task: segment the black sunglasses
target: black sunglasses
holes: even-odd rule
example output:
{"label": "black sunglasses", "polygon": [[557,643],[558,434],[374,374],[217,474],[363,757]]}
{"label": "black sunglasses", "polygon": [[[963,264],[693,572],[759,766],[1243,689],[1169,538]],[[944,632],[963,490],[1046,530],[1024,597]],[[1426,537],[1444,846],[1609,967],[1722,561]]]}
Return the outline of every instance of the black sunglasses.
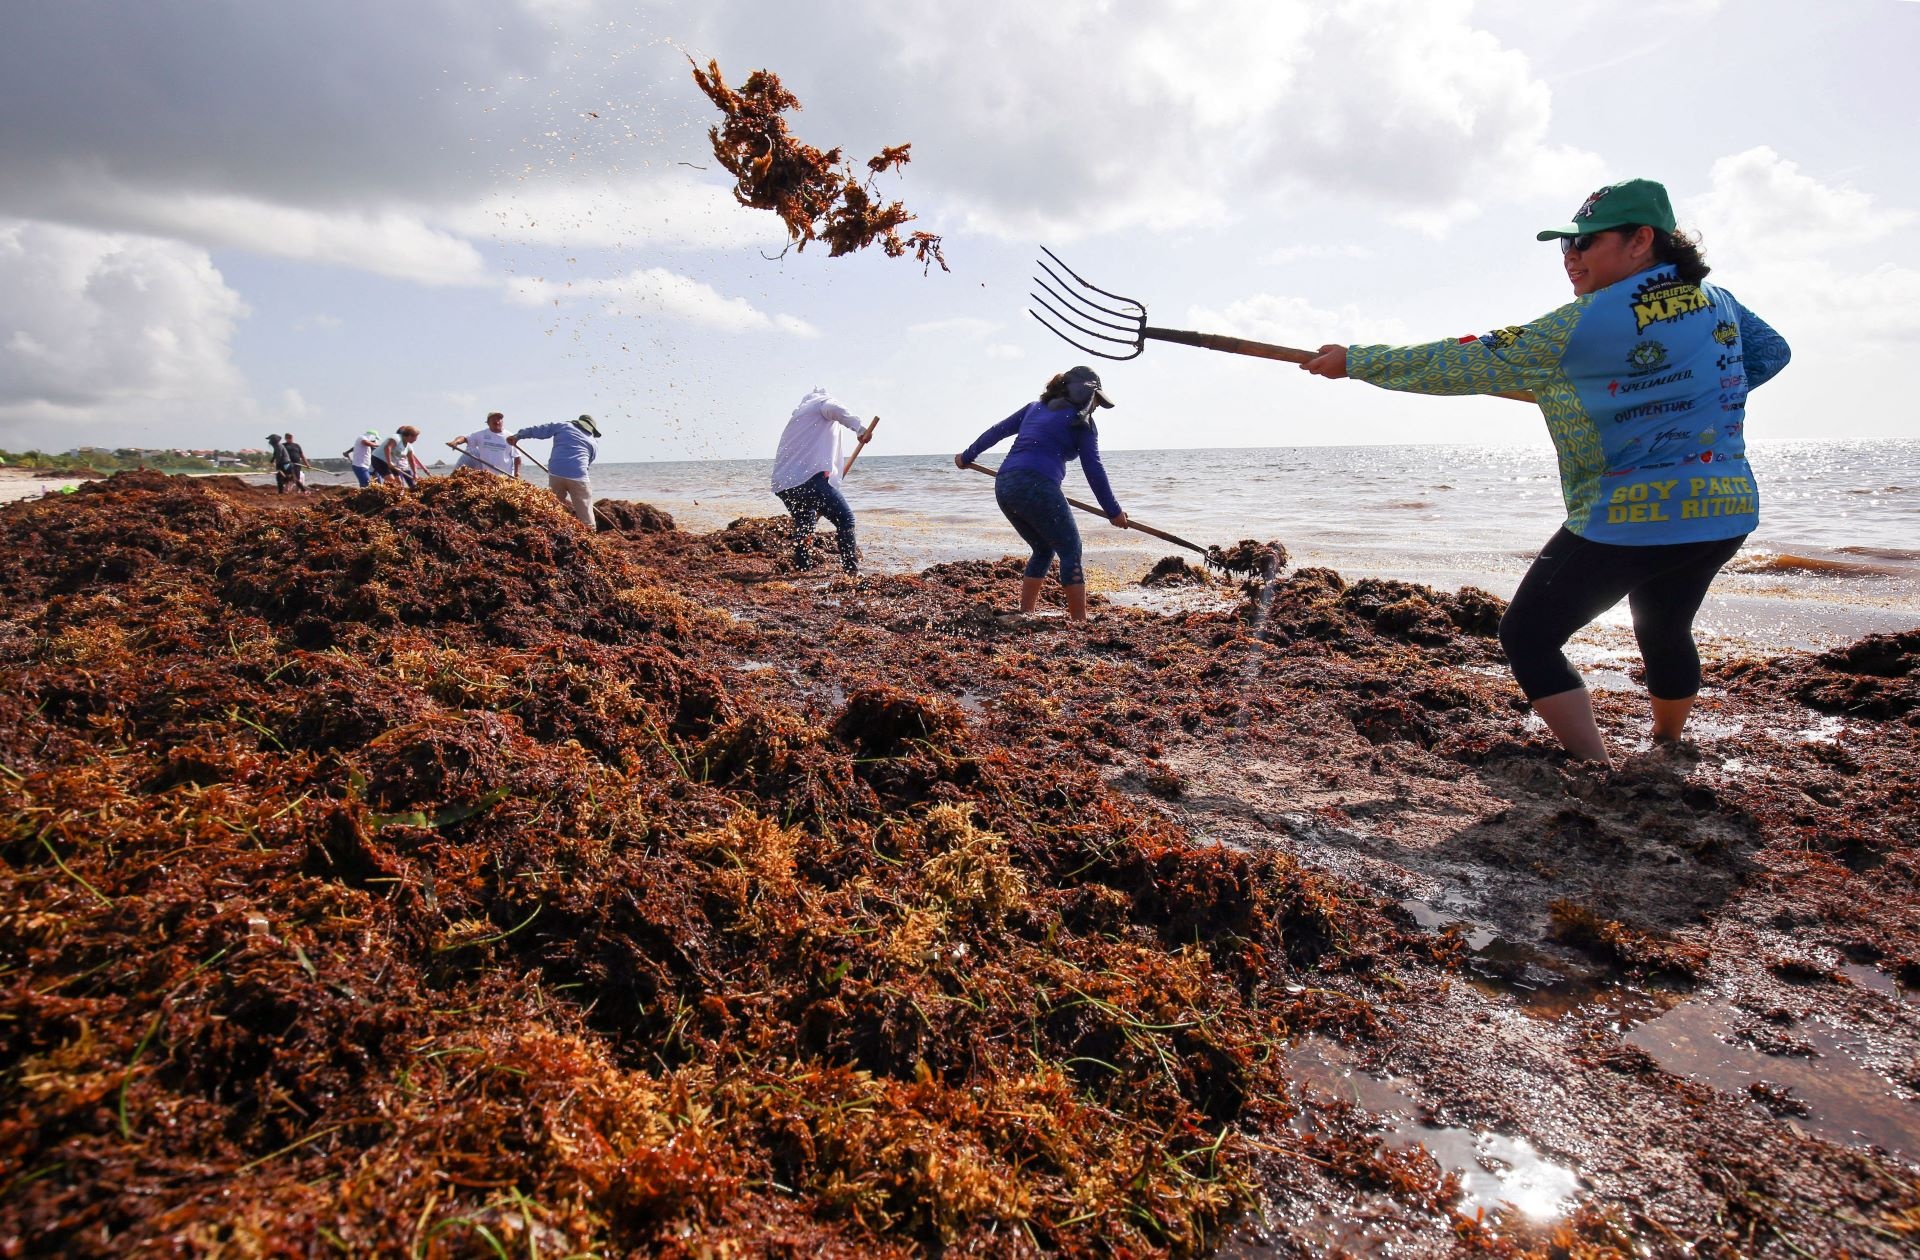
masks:
{"label": "black sunglasses", "polygon": [[1632,228],[1611,228],[1575,236],[1561,238],[1560,243],[1563,255],[1575,252],[1584,252],[1591,248],[1601,236],[1608,232],[1632,231]]}

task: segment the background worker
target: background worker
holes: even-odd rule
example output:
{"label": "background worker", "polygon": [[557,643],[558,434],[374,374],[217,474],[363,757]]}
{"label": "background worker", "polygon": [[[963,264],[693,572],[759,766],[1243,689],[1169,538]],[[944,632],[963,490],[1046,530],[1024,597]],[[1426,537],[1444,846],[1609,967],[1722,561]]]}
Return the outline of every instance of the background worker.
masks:
{"label": "background worker", "polygon": [[[369,429],[358,435],[349,450],[343,453],[343,457],[348,459],[350,467],[361,489],[367,487],[375,477],[374,465],[381,439],[377,431]],[[384,477],[379,478],[384,482]]]}
{"label": "background worker", "polygon": [[418,477],[426,475],[426,469],[413,450],[413,443],[419,438],[419,431],[412,425],[400,425],[383,445],[380,453],[373,458],[373,470],[376,480],[397,479],[409,489],[416,487]]}
{"label": "background worker", "polygon": [[1125,528],[1128,518],[1113,495],[1098,450],[1093,410],[1115,405],[1102,391],[1100,378],[1090,367],[1078,366],[1050,378],[1039,399],[988,429],[954,460],[964,469],[982,452],[1009,436],[1016,438],[995,479],[995,495],[1002,512],[1032,550],[1021,585],[1020,611],[1034,612],[1044,580],[1057,553],[1069,620],[1084,621],[1088,613],[1080,536],[1062,486],[1067,462],[1080,460],[1086,480],[1114,527]]}
{"label": "background worker", "polygon": [[813,566],[810,544],[818,519],[824,515],[835,527],[837,547],[843,569],[850,576],[858,573],[854,514],[839,488],[843,465],[841,429],[853,432],[861,448],[871,439],[872,424],[863,427],[857,416],[832,399],[824,389],[817,386],[801,398],[786,423],[777,448],[770,486],[791,514],[793,529],[793,565],[800,570]]}
{"label": "background worker", "polygon": [[280,492],[284,494],[289,485],[295,486],[302,495],[310,493],[304,473],[306,469],[313,467],[305,457],[303,449],[294,439],[294,434],[285,433],[276,448],[276,456],[280,472],[279,483]]}
{"label": "background worker", "polygon": [[543,424],[517,430],[507,440],[516,446],[524,439],[550,439],[553,443],[547,463],[549,489],[591,530],[596,528],[589,477],[590,468],[596,459],[601,432],[590,415],[582,414],[575,421]]}
{"label": "background worker", "polygon": [[501,412],[488,413],[483,429],[451,440],[446,445],[460,452],[455,468],[477,468],[499,475],[519,478],[522,454],[512,446],[504,432],[504,418]]}

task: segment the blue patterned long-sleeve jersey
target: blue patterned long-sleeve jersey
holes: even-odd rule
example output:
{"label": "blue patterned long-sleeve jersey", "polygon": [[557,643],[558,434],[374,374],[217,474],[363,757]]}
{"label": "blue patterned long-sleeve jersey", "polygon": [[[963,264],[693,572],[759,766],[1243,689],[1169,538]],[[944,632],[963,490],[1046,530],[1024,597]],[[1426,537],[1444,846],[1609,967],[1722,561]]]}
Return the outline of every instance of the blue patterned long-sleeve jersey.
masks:
{"label": "blue patterned long-sleeve jersey", "polygon": [[1430,394],[1479,394],[1529,390],[1538,401],[1556,449],[1569,531],[1598,542],[1645,545],[1718,539],[1749,533],[1758,521],[1758,492],[1745,456],[1744,427],[1748,391],[1776,375],[1791,355],[1783,338],[1721,288],[1684,283],[1669,265],[1634,275],[1529,322],[1478,336],[1414,346],[1352,346],[1348,353],[1348,375],[1384,388]]}

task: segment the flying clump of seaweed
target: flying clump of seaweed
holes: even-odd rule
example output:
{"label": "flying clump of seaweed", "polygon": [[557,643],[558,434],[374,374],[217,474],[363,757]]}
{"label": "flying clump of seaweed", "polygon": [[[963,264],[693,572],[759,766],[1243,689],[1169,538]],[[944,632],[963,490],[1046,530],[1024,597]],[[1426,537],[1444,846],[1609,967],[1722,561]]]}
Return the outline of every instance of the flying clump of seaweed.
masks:
{"label": "flying clump of seaweed", "polygon": [[790,248],[803,250],[809,241],[824,240],[833,258],[878,244],[890,258],[911,252],[927,271],[936,262],[947,272],[940,236],[918,230],[903,237],[898,229],[917,218],[898,201],[884,203],[876,195],[874,180],[881,174],[910,162],[910,144],[890,146],[866,161],[867,177],[862,181],[837,147],[823,152],[791,135],[782,114],[803,107],[770,70],[756,70],[736,89],[727,85],[715,60],[703,70],[695,62],[693,78],[726,119],[708,131],[716,159],[736,180],[734,195],[742,205],[777,212],[790,234]]}

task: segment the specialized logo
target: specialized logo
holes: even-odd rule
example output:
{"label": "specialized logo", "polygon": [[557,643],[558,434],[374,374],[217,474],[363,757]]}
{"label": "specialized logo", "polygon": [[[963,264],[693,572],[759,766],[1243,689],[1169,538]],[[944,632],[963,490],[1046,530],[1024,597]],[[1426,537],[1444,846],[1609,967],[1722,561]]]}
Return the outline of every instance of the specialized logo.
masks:
{"label": "specialized logo", "polygon": [[1573,217],[1576,221],[1590,218],[1593,214],[1598,203],[1615,189],[1610,184],[1590,193]]}
{"label": "specialized logo", "polygon": [[1610,395],[1617,396],[1624,393],[1629,394],[1658,388],[1692,378],[1694,370],[1687,368],[1648,378],[1627,381],[1623,383],[1616,379],[1609,381],[1607,388]]}
{"label": "specialized logo", "polygon": [[1633,310],[1637,331],[1644,331],[1650,324],[1675,321],[1711,308],[1711,300],[1696,286],[1668,276],[1645,281],[1634,293]]}
{"label": "specialized logo", "polygon": [[1668,359],[1668,352],[1662,343],[1651,340],[1637,343],[1627,356],[1627,360],[1635,375],[1656,371],[1665,365]]}
{"label": "specialized logo", "polygon": [[1736,324],[1726,321],[1722,321],[1716,324],[1712,334],[1715,341],[1724,346],[1731,346],[1738,338],[1739,334]]}
{"label": "specialized logo", "polygon": [[1503,350],[1509,348],[1521,339],[1527,331],[1523,326],[1510,326],[1494,330],[1481,336],[1478,340],[1490,350]]}

